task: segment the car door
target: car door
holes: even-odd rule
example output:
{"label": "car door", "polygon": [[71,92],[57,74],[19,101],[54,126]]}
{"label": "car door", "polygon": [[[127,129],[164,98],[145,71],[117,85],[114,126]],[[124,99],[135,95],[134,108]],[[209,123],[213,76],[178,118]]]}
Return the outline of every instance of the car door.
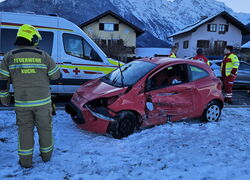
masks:
{"label": "car door", "polygon": [[[188,77],[187,64],[176,64],[178,65],[169,66],[161,70],[152,76],[147,80],[146,99],[146,114],[147,118],[146,123],[148,125],[161,124],[167,121],[175,121],[189,116],[189,113],[193,111],[193,102],[194,90],[193,83],[189,83]],[[166,71],[165,76],[167,76],[166,80],[161,80],[163,79],[160,74],[164,74],[162,71]],[[158,83],[157,80],[165,81],[165,84]]]}
{"label": "car door", "polygon": [[246,85],[250,86],[250,64],[242,61],[241,60],[240,65],[238,70],[237,77],[235,83],[235,84],[240,85]]}

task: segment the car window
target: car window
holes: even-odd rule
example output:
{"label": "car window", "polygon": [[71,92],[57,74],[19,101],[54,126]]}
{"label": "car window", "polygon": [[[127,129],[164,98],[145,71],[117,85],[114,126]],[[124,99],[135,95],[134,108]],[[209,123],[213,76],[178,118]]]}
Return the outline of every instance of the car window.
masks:
{"label": "car window", "polygon": [[[14,45],[16,39],[17,31],[19,30],[15,29],[1,29],[1,37],[0,50],[2,54],[4,54],[13,49],[16,48]],[[45,51],[46,51],[50,56],[52,52],[53,42],[54,35],[53,32],[51,32],[39,31],[42,37],[42,40],[39,41],[39,48]]]}
{"label": "car window", "polygon": [[154,68],[157,66],[157,65],[150,62],[138,61],[133,61],[129,63],[128,63],[121,67],[115,70],[102,78],[103,81],[109,84],[120,87],[123,86],[132,86]]}
{"label": "car window", "polygon": [[72,56],[78,57],[80,58],[89,60],[94,61],[103,62],[102,60],[96,51],[90,46],[88,42],[84,40],[81,36],[70,34],[63,34],[63,39],[64,49],[66,53]]}
{"label": "car window", "polygon": [[191,80],[193,81],[196,80],[209,76],[209,74],[206,70],[199,68],[200,67],[190,65],[191,76]]}
{"label": "car window", "polygon": [[151,84],[149,89],[156,89],[168,86],[171,86],[188,82],[188,77],[187,72],[184,64],[177,64],[179,65],[175,65],[167,67],[161,70],[152,77],[151,77],[149,81],[150,83]]}
{"label": "car window", "polygon": [[250,69],[250,64],[248,64],[244,62],[240,62],[239,70],[240,69],[241,70],[246,69]]}

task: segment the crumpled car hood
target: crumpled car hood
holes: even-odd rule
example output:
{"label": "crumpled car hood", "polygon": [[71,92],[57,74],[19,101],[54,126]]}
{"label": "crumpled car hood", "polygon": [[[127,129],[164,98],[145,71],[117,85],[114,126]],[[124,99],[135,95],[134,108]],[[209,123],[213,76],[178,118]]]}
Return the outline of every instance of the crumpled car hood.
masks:
{"label": "crumpled car hood", "polygon": [[120,88],[118,87],[113,86],[101,81],[100,79],[94,79],[96,80],[92,80],[84,84],[78,89],[76,93],[81,97],[90,101],[101,97],[109,97],[117,95],[123,93],[127,90],[127,87]]}

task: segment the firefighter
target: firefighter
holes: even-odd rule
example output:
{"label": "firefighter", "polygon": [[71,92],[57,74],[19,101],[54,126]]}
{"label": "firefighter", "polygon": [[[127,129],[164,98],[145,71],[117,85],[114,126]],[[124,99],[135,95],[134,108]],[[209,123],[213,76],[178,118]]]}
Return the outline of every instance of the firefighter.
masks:
{"label": "firefighter", "polygon": [[170,54],[169,53],[168,57],[175,58],[176,58],[176,55],[178,48],[177,46],[173,46],[171,49]]}
{"label": "firefighter", "polygon": [[226,46],[224,53],[225,55],[223,60],[221,64],[221,72],[223,85],[225,92],[225,98],[224,100],[230,104],[232,104],[232,97],[233,93],[232,92],[233,84],[237,76],[237,71],[239,67],[239,62],[238,58],[233,52],[233,46]]}
{"label": "firefighter", "polygon": [[198,60],[203,62],[209,65],[210,67],[210,63],[209,60],[203,55],[203,51],[200,47],[199,49],[197,49],[196,53],[197,51],[197,55],[192,59],[194,60]]}
{"label": "firefighter", "polygon": [[60,78],[60,71],[51,57],[44,51],[37,48],[38,43],[41,38],[40,34],[36,28],[28,24],[24,24],[18,30],[15,44],[17,48],[6,53],[0,66],[0,91],[1,101],[3,105],[8,106],[10,102],[9,83],[11,81],[13,86],[16,118],[16,123],[18,126],[18,147],[19,163],[21,167],[28,168],[32,167],[32,160],[34,141],[34,127],[36,126],[39,136],[40,154],[43,161],[45,162],[49,161],[52,155],[53,148],[52,125],[52,119],[51,96],[49,85],[51,80],[54,80]]}

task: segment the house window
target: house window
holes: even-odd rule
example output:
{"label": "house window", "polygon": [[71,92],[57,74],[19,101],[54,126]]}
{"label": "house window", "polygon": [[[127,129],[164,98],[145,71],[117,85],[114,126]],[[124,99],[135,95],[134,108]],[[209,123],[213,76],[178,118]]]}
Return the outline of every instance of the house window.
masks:
{"label": "house window", "polygon": [[119,24],[107,23],[100,23],[99,26],[99,30],[110,31],[119,31]]}
{"label": "house window", "polygon": [[208,24],[207,27],[207,31],[210,32],[216,32],[217,30],[217,24]]}
{"label": "house window", "polygon": [[214,46],[216,49],[220,48],[224,49],[226,47],[227,43],[226,41],[216,41],[214,42]]}
{"label": "house window", "polygon": [[210,41],[208,40],[198,40],[197,43],[197,48],[209,48]]}
{"label": "house window", "polygon": [[183,42],[183,49],[187,49],[189,46],[189,41],[187,40]]}
{"label": "house window", "polygon": [[219,27],[219,33],[223,33],[228,32],[228,25],[222,24],[220,24]]}

